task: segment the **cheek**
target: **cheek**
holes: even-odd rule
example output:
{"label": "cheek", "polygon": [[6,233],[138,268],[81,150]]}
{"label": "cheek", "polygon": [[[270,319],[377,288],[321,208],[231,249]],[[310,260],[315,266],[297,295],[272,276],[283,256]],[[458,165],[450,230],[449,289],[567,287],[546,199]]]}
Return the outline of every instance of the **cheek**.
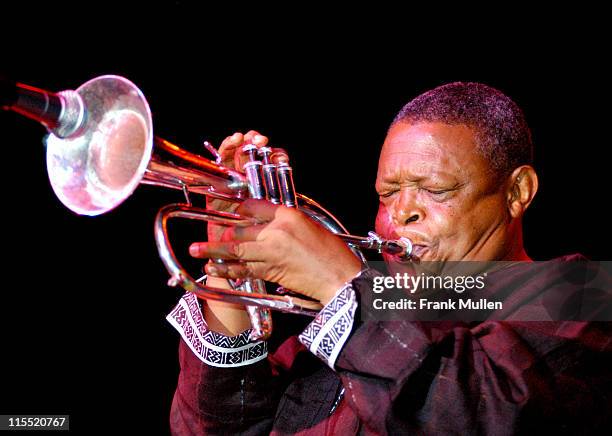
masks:
{"label": "cheek", "polygon": [[[466,227],[470,228],[469,209],[461,209],[460,204],[448,203],[429,203],[424,207],[426,217],[422,224],[411,224],[414,228],[424,232],[434,241],[440,244],[444,241],[451,246],[458,243],[462,236],[467,236]],[[375,224],[375,232],[385,238],[397,238],[398,236],[388,208],[380,202]]]}
{"label": "cheek", "polygon": [[471,199],[466,199],[461,202],[451,202],[447,204],[432,205],[429,210],[429,226],[431,230],[438,238],[438,242],[445,247],[445,250],[450,250],[454,252],[463,250],[467,247],[473,246],[478,239],[484,234],[486,234],[490,223],[487,219],[491,216],[492,204],[482,201],[468,201]]}
{"label": "cheek", "polygon": [[447,205],[438,204],[429,208],[427,214],[428,227],[430,227],[438,236],[451,236],[454,232],[454,228],[461,220],[461,215],[455,207],[451,204]]}
{"label": "cheek", "polygon": [[[435,205],[428,205],[425,212],[426,218],[422,224],[411,224],[410,227],[419,227],[419,230],[425,230],[432,238],[449,236],[453,234],[453,223],[457,224],[457,216],[461,215],[456,213],[456,208],[450,205],[433,204]],[[375,231],[380,235],[387,238],[396,238],[398,235],[395,230],[395,226],[388,207],[380,202],[375,224]]]}
{"label": "cheek", "polygon": [[382,203],[380,203],[375,223],[375,232],[380,235],[386,238],[391,237],[392,228],[391,223],[391,219],[387,209]]}

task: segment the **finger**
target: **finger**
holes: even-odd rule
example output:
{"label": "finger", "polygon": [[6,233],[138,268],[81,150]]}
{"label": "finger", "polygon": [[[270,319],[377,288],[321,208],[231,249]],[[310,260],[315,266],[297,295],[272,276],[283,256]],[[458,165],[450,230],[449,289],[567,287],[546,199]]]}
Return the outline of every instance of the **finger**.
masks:
{"label": "finger", "polygon": [[288,154],[284,149],[280,148],[273,148],[272,150],[271,159],[272,163],[277,164],[277,165],[281,163],[287,163],[289,162],[289,158]]}
{"label": "finger", "polygon": [[283,206],[273,204],[265,200],[247,199],[236,209],[236,213],[244,216],[257,218],[261,222],[267,222],[271,221],[275,218],[278,208]]}
{"label": "finger", "polygon": [[246,144],[250,143],[260,148],[267,145],[268,143],[268,138],[265,136],[254,130],[250,130],[252,131],[247,132],[244,137],[244,140]]}
{"label": "finger", "polygon": [[240,227],[236,226],[229,227],[225,229],[222,235],[221,240],[223,242],[237,241],[242,242],[249,241],[253,241],[257,240],[258,236],[265,228],[267,224],[259,224],[261,225],[256,225]]}
{"label": "finger", "polygon": [[205,267],[205,272],[209,275],[215,277],[223,277],[233,279],[238,279],[245,278],[250,276],[250,271],[248,265],[245,263],[229,262],[224,263],[207,264]]}
{"label": "finger", "polygon": [[192,257],[199,258],[215,258],[227,260],[262,261],[262,256],[260,244],[254,241],[242,242],[230,241],[232,242],[200,242],[192,243],[189,248],[189,252]]}
{"label": "finger", "polygon": [[262,262],[227,262],[223,263],[207,264],[205,268],[206,275],[207,274],[214,277],[222,277],[232,279],[257,278],[264,278],[265,270]]}
{"label": "finger", "polygon": [[[267,145],[268,141],[268,138],[264,136],[253,130],[252,130],[244,134],[243,145],[250,144],[254,145],[258,148],[260,148]],[[234,156],[234,160],[236,168],[243,170],[245,165],[249,160],[248,154],[244,153],[241,147],[235,149]]]}
{"label": "finger", "polygon": [[221,145],[219,149],[219,153],[222,159],[222,163],[227,166],[233,163],[234,155],[236,151],[243,143],[243,134],[237,132],[232,135],[225,138]]}
{"label": "finger", "polygon": [[224,242],[211,241],[207,242],[200,242],[192,243],[189,248],[189,252],[192,257],[199,258],[216,258],[232,260],[239,260],[238,253],[237,243],[231,242]]}

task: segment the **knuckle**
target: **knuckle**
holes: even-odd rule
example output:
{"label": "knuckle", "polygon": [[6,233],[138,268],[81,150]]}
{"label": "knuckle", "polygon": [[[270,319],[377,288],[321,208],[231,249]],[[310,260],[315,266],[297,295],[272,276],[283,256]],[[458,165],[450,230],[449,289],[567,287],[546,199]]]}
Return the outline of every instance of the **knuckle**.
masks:
{"label": "knuckle", "polygon": [[231,244],[231,250],[230,248],[231,253],[239,259],[243,257],[245,253],[245,249],[244,244],[237,242],[235,242]]}
{"label": "knuckle", "polygon": [[251,130],[245,134],[244,137],[244,142],[249,143],[250,143],[253,141],[253,137],[258,133],[253,130]]}
{"label": "knuckle", "polygon": [[281,222],[288,226],[294,226],[298,224],[303,218],[301,213],[295,209],[291,208],[281,208],[280,216]]}
{"label": "knuckle", "polygon": [[254,141],[256,141],[256,146],[259,148],[266,146],[268,142],[268,138],[265,136],[261,135],[257,135],[254,137]]}

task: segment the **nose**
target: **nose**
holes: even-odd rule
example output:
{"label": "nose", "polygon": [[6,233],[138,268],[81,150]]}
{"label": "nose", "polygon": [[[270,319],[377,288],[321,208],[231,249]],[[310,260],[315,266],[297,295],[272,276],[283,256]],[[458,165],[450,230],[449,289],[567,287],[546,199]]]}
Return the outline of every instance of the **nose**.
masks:
{"label": "nose", "polygon": [[392,206],[392,219],[395,226],[404,226],[410,223],[422,221],[425,217],[424,209],[419,202],[416,190],[412,189],[402,189],[398,197]]}

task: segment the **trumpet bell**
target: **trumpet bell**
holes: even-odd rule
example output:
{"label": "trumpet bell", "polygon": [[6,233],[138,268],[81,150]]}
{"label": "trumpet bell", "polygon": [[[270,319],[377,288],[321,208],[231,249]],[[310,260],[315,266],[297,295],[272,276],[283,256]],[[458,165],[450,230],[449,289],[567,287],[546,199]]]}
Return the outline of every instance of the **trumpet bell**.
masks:
{"label": "trumpet bell", "polygon": [[77,134],[63,139],[51,134],[46,137],[48,175],[54,192],[63,204],[77,214],[93,216],[102,214],[116,207],[132,194],[143,178],[151,157],[153,145],[153,135],[151,111],[143,94],[131,81],[118,76],[106,75],[91,80],[85,83],[76,90],[84,103],[86,118],[83,125]]}

